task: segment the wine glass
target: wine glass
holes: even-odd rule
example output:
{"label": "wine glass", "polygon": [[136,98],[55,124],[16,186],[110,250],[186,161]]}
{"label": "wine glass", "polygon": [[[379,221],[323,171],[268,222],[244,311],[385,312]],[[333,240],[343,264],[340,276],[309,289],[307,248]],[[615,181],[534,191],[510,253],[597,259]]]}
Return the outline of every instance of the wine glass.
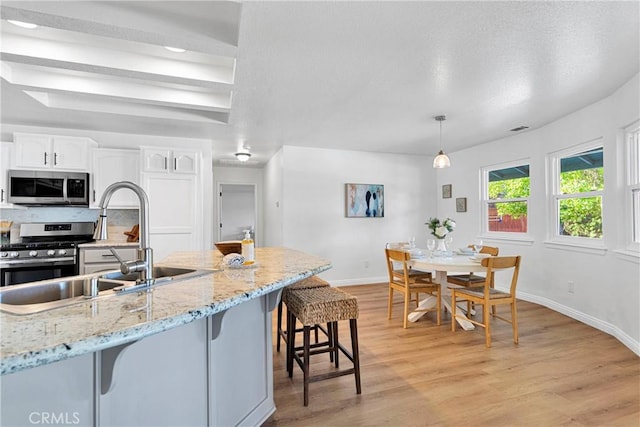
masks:
{"label": "wine glass", "polygon": [[427,244],[427,248],[429,251],[429,257],[432,258],[433,258],[433,252],[436,246],[436,243],[434,239],[428,239]]}
{"label": "wine glass", "polygon": [[414,236],[410,236],[408,240],[409,245],[409,249],[413,249],[417,247],[416,246],[415,242],[416,238]]}
{"label": "wine glass", "polygon": [[451,234],[447,234],[445,237],[444,241],[448,252],[449,250],[450,252],[452,245],[453,241],[453,237]]}
{"label": "wine glass", "polygon": [[480,239],[478,239],[474,241],[473,246],[474,251],[476,254],[476,255],[480,253],[482,251],[483,245],[483,241]]}

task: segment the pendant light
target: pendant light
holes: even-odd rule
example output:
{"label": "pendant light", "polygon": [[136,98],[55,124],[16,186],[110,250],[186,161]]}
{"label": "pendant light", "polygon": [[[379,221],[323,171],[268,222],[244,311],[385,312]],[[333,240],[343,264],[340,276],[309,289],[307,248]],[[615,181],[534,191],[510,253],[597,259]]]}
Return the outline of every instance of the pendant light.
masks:
{"label": "pendant light", "polygon": [[446,120],[446,115],[439,115],[434,117],[436,121],[440,122],[440,150],[438,154],[434,159],[433,166],[435,168],[443,168],[450,167],[450,160],[448,156],[444,152],[442,148],[442,121]]}

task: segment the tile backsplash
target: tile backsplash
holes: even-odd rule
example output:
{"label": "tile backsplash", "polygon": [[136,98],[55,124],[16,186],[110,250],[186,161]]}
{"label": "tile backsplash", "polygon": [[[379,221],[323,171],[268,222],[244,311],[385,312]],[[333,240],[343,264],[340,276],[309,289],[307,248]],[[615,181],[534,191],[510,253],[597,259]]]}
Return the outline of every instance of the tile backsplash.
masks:
{"label": "tile backsplash", "polygon": [[[11,242],[19,241],[19,228],[21,223],[46,222],[96,222],[100,211],[96,209],[65,207],[27,207],[29,208],[7,209],[0,209],[0,219],[3,221],[13,221],[11,232]],[[137,209],[108,209],[108,224],[110,228],[125,229],[129,229],[139,222],[139,213]]]}

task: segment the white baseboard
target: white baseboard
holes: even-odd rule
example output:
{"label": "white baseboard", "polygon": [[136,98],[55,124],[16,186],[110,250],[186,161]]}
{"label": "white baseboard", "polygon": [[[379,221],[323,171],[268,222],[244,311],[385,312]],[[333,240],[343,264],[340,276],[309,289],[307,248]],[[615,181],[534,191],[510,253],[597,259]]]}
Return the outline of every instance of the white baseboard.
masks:
{"label": "white baseboard", "polygon": [[[614,337],[626,346],[637,355],[640,356],[640,343],[627,334],[618,327],[602,320],[568,307],[546,298],[522,292],[517,292],[517,298],[544,306],[572,318],[602,331]],[[508,292],[508,289],[502,289],[500,290]]]}
{"label": "white baseboard", "polygon": [[[640,343],[616,326],[602,320],[568,307],[546,298],[535,295],[522,292],[517,292],[518,299],[538,304],[565,315],[588,325],[604,332],[614,337],[640,357]],[[329,281],[332,286],[348,286],[378,283],[385,283],[389,280],[387,276],[379,276],[374,277],[340,280],[331,280]],[[499,289],[503,291],[508,292],[508,289]]]}
{"label": "white baseboard", "polygon": [[329,280],[325,279],[333,286],[348,286],[369,284],[382,283],[388,283],[389,277],[386,275],[382,276],[363,278],[352,279],[338,280]]}

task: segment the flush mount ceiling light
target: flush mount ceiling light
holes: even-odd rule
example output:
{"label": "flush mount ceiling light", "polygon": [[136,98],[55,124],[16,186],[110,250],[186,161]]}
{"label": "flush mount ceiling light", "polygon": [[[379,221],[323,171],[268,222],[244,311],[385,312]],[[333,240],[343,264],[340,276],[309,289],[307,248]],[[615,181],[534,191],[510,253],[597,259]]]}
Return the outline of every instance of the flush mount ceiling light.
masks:
{"label": "flush mount ceiling light", "polygon": [[251,156],[252,155],[248,152],[236,152],[235,155],[238,161],[244,162],[248,161]]}
{"label": "flush mount ceiling light", "polygon": [[23,28],[32,29],[39,27],[37,26],[39,25],[27,22],[26,22],[14,20],[8,20],[8,22],[12,23],[12,24]]}
{"label": "flush mount ceiling light", "polygon": [[182,53],[186,51],[185,49],[181,48],[168,46],[164,46],[165,48],[166,49],[172,52],[178,53]]}
{"label": "flush mount ceiling light", "polygon": [[433,118],[440,123],[440,150],[438,154],[434,159],[433,166],[435,168],[443,168],[450,167],[450,160],[448,156],[444,152],[442,148],[442,121],[446,120],[446,115],[438,115]]}

